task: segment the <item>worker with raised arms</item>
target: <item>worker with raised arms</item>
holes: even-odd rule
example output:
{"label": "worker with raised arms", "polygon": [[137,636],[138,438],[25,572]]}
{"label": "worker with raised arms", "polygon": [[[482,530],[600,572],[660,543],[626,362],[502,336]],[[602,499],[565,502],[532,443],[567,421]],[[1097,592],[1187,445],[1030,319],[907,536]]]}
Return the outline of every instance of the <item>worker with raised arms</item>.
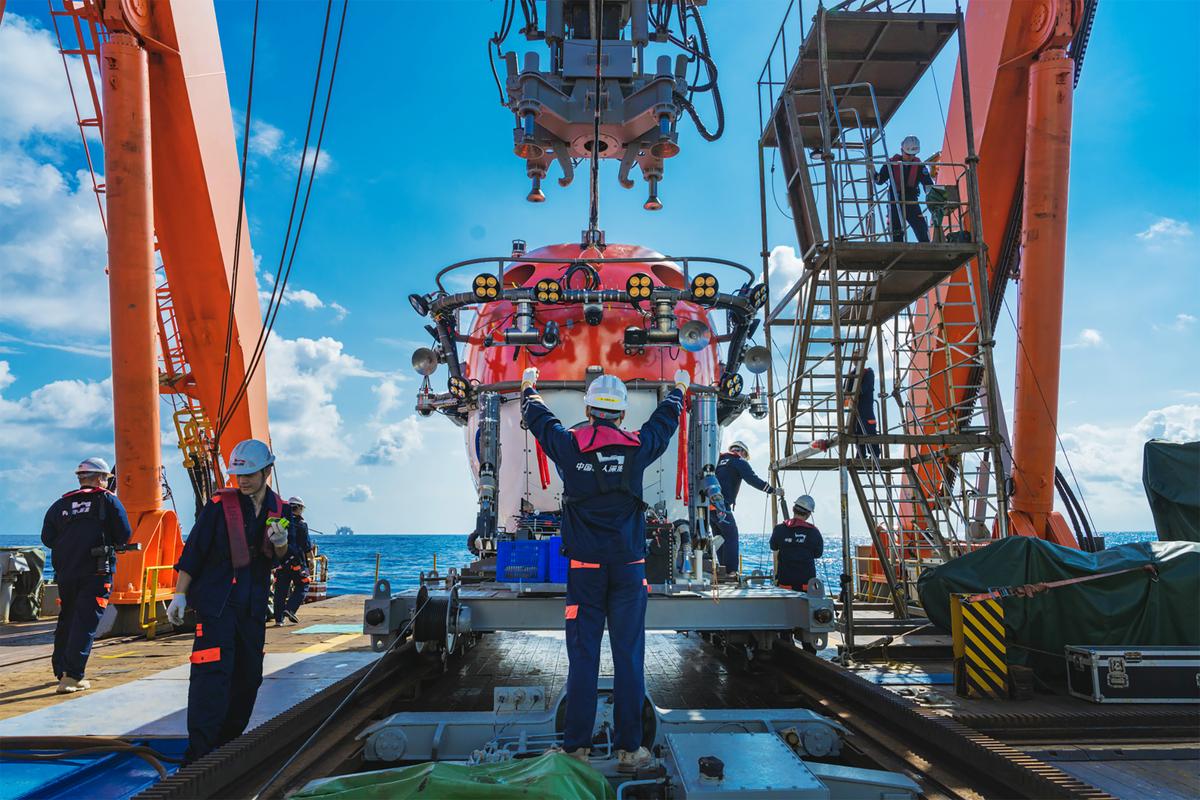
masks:
{"label": "worker with raised arms", "polygon": [[588,421],[568,431],[536,394],[537,368],[528,368],[522,378],[522,415],[527,427],[555,465],[563,482],[562,540],[569,563],[565,612],[566,645],[569,659],[563,749],[575,759],[588,763],[596,712],[601,643],[607,619],[614,667],[614,740],[620,772],[633,773],[654,763],[652,755],[642,744],[643,729],[645,618],[649,588],[645,576],[646,535],[645,504],[643,497],[643,472],[665,452],[677,427],[690,377],[683,369],[675,373],[674,386],[638,432],[620,429],[628,404],[626,385],[614,375],[599,375],[588,385],[584,400]]}
{"label": "worker with raised arms", "polygon": [[732,512],[743,482],[770,495],[776,495],[781,492],[759,477],[749,463],[749,448],[741,441],[734,441],[726,452],[721,455],[715,470],[715,475],[720,485],[727,512],[715,511],[709,515],[713,531],[724,539],[718,551],[718,561],[730,576],[739,572],[739,530]]}
{"label": "worker with raised arms", "polygon": [[104,459],[92,457],[81,462],[75,472],[80,487],[65,494],[47,509],[40,538],[50,550],[61,605],[57,619],[51,665],[58,682],[57,693],[73,693],[91,688],[85,672],[97,628],[107,606],[116,564],[115,547],[128,543],[133,534],[126,512],[116,495],[106,489],[110,471]]}
{"label": "worker with raised arms", "polygon": [[196,610],[196,629],[192,653],[187,718],[189,740],[184,762],[191,763],[242,734],[251,717],[263,673],[266,619],[271,572],[288,553],[291,511],[267,484],[275,458],[267,444],[251,438],[237,444],[230,455],[228,473],[236,478],[237,488],[221,489],[199,514],[175,567],[178,572],[177,590],[168,608],[168,618],[173,625],[182,625],[186,606]]}

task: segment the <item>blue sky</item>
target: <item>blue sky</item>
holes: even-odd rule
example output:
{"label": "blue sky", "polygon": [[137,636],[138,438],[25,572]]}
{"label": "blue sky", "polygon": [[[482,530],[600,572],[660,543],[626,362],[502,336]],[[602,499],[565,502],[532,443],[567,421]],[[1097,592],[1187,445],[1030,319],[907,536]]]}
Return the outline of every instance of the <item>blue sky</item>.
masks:
{"label": "blue sky", "polygon": [[[443,420],[414,418],[409,353],[427,338],[404,298],[411,291],[427,291],[438,267],[460,259],[506,252],[513,237],[537,244],[575,240],[586,221],[586,180],[563,190],[548,180],[548,203],[531,206],[521,162],[511,155],[511,115],[498,105],[483,43],[497,25],[499,3],[463,0],[438,4],[362,2],[352,2],[322,164],[291,284],[294,293],[280,315],[269,363],[273,426],[285,492],[305,494],[316,527],[350,524],[359,531],[466,531],[474,503],[458,430]],[[1140,486],[1140,445],[1148,435],[1200,438],[1200,260],[1195,253],[1200,217],[1199,3],[1107,1],[1101,4],[1075,106],[1060,433],[1100,529],[1147,529],[1151,522]],[[0,302],[0,532],[34,531],[48,502],[70,486],[70,468],[84,455],[112,456],[103,239],[75,127],[61,63],[50,42],[45,4],[10,0],[0,30]],[[659,214],[642,212],[643,189],[620,190],[612,163],[602,169],[601,221],[610,241],[638,242],[667,253],[718,256],[757,266],[759,246],[756,80],[786,1],[718,2],[704,10],[726,104],[727,134],[711,145],[682,125],[682,154],[668,163]],[[247,200],[255,252],[267,266],[276,263],[304,124],[324,4],[263,2]],[[247,76],[252,5],[246,2],[216,2],[233,107],[241,115]],[[891,137],[916,132],[927,144],[941,141],[941,116],[933,80],[927,80],[892,125]],[[1013,330],[1002,314],[997,361],[1006,397],[1011,397]],[[733,432],[760,445],[752,461],[766,471],[765,430],[746,422]],[[791,224],[771,207],[771,246],[794,245]],[[948,52],[933,69],[946,102],[955,58]],[[169,475],[186,507],[187,485],[168,442]],[[762,508],[745,499],[750,530],[757,527]],[[821,484],[816,495],[832,509],[834,487]],[[1016,287],[1007,296],[1015,315]]]}

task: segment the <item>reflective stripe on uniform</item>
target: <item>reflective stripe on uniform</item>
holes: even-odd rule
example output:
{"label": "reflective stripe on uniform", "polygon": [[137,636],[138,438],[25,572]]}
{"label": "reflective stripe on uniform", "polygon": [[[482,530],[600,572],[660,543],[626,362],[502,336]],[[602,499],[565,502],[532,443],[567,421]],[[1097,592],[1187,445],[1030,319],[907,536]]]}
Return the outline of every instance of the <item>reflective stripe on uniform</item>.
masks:
{"label": "reflective stripe on uniform", "polygon": [[215,647],[202,650],[195,651],[191,654],[190,659],[191,663],[196,664],[215,662],[220,660],[220,647]]}
{"label": "reflective stripe on uniform", "polygon": [[599,569],[601,564],[596,563],[586,562],[571,559],[569,563],[569,568],[578,568]]}
{"label": "reflective stripe on uniform", "polygon": [[642,564],[646,563],[644,558],[635,561],[629,562],[628,561],[628,565],[633,565]]}
{"label": "reflective stripe on uniform", "polygon": [[579,607],[576,603],[575,605],[565,605],[565,619],[569,620],[576,619],[578,614]]}
{"label": "reflective stripe on uniform", "polygon": [[195,629],[195,634],[196,638],[203,638],[203,629],[201,623],[197,623]]}

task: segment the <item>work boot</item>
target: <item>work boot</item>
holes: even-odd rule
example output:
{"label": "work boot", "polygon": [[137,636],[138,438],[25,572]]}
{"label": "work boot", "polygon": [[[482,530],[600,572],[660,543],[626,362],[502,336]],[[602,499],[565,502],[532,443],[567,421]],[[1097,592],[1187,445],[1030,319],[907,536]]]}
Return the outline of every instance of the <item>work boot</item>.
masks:
{"label": "work boot", "polygon": [[567,751],[557,745],[548,749],[546,753],[561,753],[586,765],[590,765],[590,748],[581,748],[571,751]]}
{"label": "work boot", "polygon": [[89,689],[92,684],[86,679],[76,679],[72,677],[64,675],[60,680],[59,685],[56,690],[57,694],[75,693]]}
{"label": "work boot", "polygon": [[655,759],[648,749],[640,746],[636,751],[617,750],[618,763],[617,770],[622,773],[635,773],[640,770],[651,767]]}
{"label": "work boot", "polygon": [[284,625],[284,621],[282,620],[276,620],[274,623],[274,627],[283,627]]}
{"label": "work boot", "polygon": [[294,613],[290,611],[284,611],[285,614],[288,620],[295,624],[299,623],[298,619]]}

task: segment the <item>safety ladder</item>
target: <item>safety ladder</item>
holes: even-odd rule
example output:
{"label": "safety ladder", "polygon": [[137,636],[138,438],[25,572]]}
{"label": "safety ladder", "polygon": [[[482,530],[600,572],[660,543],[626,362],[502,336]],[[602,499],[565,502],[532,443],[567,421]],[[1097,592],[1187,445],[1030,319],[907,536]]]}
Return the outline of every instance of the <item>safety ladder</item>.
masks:
{"label": "safety ladder", "polygon": [[[772,471],[839,471],[844,501],[859,508],[879,564],[870,570],[901,618],[907,616],[916,599],[912,584],[920,567],[953,558],[1006,522],[997,421],[987,410],[995,393],[986,289],[986,251],[970,232],[981,229],[974,162],[927,161],[942,199],[925,201],[935,221],[933,242],[894,241],[889,221],[892,198],[874,179],[891,162],[884,128],[941,49],[961,27],[961,15],[926,13],[921,3],[847,2],[806,18],[800,1],[792,3],[760,79],[761,149],[777,148],[804,270],[766,315],[766,338],[780,352],[786,369],[771,376]],[[858,401],[868,366],[876,373],[876,431],[869,434],[858,418]],[[843,559],[852,561],[849,515],[842,513]],[[846,614],[849,641],[853,642],[851,615]],[[789,54],[787,38],[800,45]]]}

